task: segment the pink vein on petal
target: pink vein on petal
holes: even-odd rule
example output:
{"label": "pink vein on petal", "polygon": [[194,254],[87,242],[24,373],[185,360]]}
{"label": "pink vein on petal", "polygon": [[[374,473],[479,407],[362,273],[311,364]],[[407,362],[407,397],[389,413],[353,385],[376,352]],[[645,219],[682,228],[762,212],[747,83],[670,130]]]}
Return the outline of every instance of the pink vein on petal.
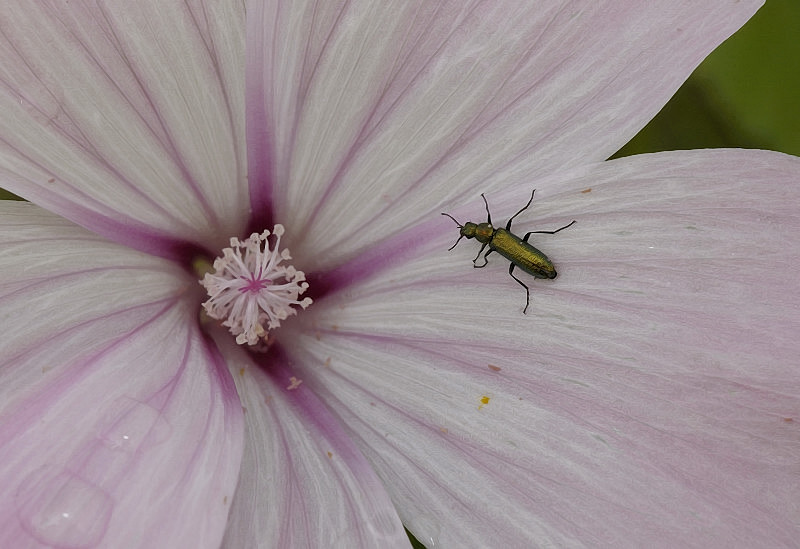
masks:
{"label": "pink vein on petal", "polygon": [[267,104],[272,102],[274,93],[266,79],[269,69],[265,55],[265,39],[267,38],[264,23],[266,2],[249,2],[246,32],[247,39],[246,58],[246,124],[247,146],[247,169],[251,204],[255,217],[264,216],[256,222],[267,225],[271,223],[273,191],[274,151],[275,142],[268,129],[274,126],[267,112]]}
{"label": "pink vein on petal", "polygon": [[442,235],[438,228],[443,222],[437,217],[420,223],[408,229],[400,231],[381,242],[376,243],[356,256],[323,273],[310,272],[306,276],[309,281],[311,296],[337,291],[365,280],[398,264],[423,256],[439,245]]}
{"label": "pink vein on petal", "polygon": [[[57,401],[58,396],[85,377],[92,371],[92,367],[103,354],[125,342],[129,338],[166,314],[178,301],[174,298],[167,298],[159,301],[137,305],[118,310],[113,313],[90,319],[66,329],[54,336],[54,341],[63,340],[68,341],[74,333],[100,322],[106,322],[115,317],[137,310],[144,310],[150,308],[154,305],[163,305],[145,322],[140,325],[134,332],[120,334],[116,339],[111,341],[100,351],[94,353],[88,357],[81,357],[83,362],[67,369],[69,376],[65,373],[60,380],[49,389],[38,394],[36,398],[28,401],[21,410],[20,417],[28,420],[4,424],[5,429],[0,431],[0,440],[8,440],[23,431],[32,423],[38,421],[39,416],[38,411],[46,408],[46,404]],[[8,357],[5,362],[7,367],[11,368],[28,354],[37,351],[36,347],[31,347],[15,356]],[[34,288],[38,283],[32,283],[17,291]],[[12,292],[3,296],[2,299],[11,297],[17,292]],[[83,273],[69,273],[79,276]],[[106,269],[96,269],[100,271]]]}
{"label": "pink vein on petal", "polygon": [[[124,97],[142,122],[151,132],[152,136],[161,144],[177,164],[189,187],[202,204],[208,216],[213,218],[214,212],[189,175],[187,170],[176,150],[156,105],[152,102],[144,84],[137,72],[135,66],[127,57],[124,51],[119,48],[119,40],[115,38],[117,52],[130,70],[136,83],[161,124],[161,129],[164,133],[160,136],[130,98],[105,69],[83,40],[64,24],[60,22],[66,31],[82,49],[86,58],[91,60],[98,70],[107,77],[108,82]],[[32,107],[43,117],[49,117],[51,128],[58,129],[62,136],[77,146],[91,153],[94,158],[114,175],[123,185],[146,201],[152,208],[167,216],[171,215],[158,202],[152,199],[109,163],[106,159],[102,158],[91,142],[80,130],[80,126],[67,111],[59,110],[59,118],[51,118],[41,110],[31,101],[19,95],[7,81],[2,80],[6,91]],[[70,187],[85,202],[92,201],[90,197],[64,179],[59,178],[59,184]],[[30,65],[26,62],[31,74],[43,88],[47,89],[47,85]],[[79,132],[78,136],[70,134],[66,125],[58,122],[62,118],[69,122],[73,130]],[[12,43],[12,47],[23,60],[25,58]],[[3,140],[10,147],[22,155],[13,145]],[[5,33],[0,29],[0,33],[5,37]],[[109,29],[112,36],[114,31]]]}

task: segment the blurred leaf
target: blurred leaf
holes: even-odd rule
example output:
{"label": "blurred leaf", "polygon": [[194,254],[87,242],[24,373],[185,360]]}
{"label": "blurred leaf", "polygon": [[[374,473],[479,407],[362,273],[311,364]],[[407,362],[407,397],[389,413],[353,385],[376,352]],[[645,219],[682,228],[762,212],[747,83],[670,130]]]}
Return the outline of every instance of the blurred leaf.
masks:
{"label": "blurred leaf", "polygon": [[426,549],[426,547],[421,543],[406,529],[406,532],[409,537],[413,549]]}
{"label": "blurred leaf", "polygon": [[722,106],[737,119],[738,123],[767,148],[800,155],[800,104],[797,99],[800,88],[800,3],[795,0],[767,0],[766,6],[735,36],[736,40],[729,40],[720,49],[724,57],[710,57],[697,76],[712,83],[711,91]]}
{"label": "blurred leaf", "polygon": [[800,3],[796,0],[767,0],[766,5],[740,30],[708,57],[653,121],[615,156],[621,156],[652,151],[710,147],[737,147],[770,149],[800,155],[800,43]]}
{"label": "blurred leaf", "polygon": [[0,188],[0,200],[21,200],[23,199],[9,192],[4,189]]}

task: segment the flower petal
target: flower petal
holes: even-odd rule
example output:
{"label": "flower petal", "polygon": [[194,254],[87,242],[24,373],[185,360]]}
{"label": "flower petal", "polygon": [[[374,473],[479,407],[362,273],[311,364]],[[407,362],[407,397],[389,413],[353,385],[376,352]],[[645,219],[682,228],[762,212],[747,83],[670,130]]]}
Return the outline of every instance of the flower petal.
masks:
{"label": "flower petal", "polygon": [[219,342],[232,371],[245,408],[246,440],[242,469],[223,546],[231,548],[278,547],[409,548],[409,541],[393,505],[372,468],[342,429],[338,421],[301,381],[294,377],[275,347],[270,350],[269,363],[258,367],[225,333]]}
{"label": "flower petal", "polygon": [[[469,266],[475,250],[462,245],[448,254],[444,235],[439,254],[421,255],[318,302],[300,320],[308,325],[293,334],[292,355],[305,382],[343,421],[388,488],[406,526],[422,541],[437,547],[612,546],[717,547],[792,546],[800,535],[798,444],[800,432],[800,377],[797,370],[800,296],[796,267],[800,260],[800,158],[761,151],[685,151],[621,159],[573,172],[559,183],[543,182],[543,194],[532,212],[515,219],[516,231],[557,228],[562,220],[577,219],[576,225],[554,236],[534,235],[560,271],[556,281],[542,281],[518,274],[531,288],[531,308],[523,316],[524,290],[507,275],[506,262],[494,254],[483,271]],[[517,211],[527,192],[520,186],[489,197],[494,213]]]}
{"label": "flower petal", "polygon": [[166,2],[150,0],[133,2],[57,2],[23,1],[8,5],[0,15],[0,56],[4,60],[0,81],[0,135],[0,171],[9,190],[109,238],[148,251],[169,255],[167,240],[182,239],[207,244],[243,230],[249,205],[245,180],[243,6],[232,0],[221,2]]}
{"label": "flower petal", "polygon": [[197,284],[169,263],[114,245],[31,204],[0,202],[0,301],[2,308],[3,353],[0,366],[0,547],[217,547],[222,537],[239,470],[243,442],[241,408],[225,365],[196,327],[196,308],[184,296]]}
{"label": "flower petal", "polygon": [[761,1],[667,2],[532,2],[504,1],[380,2],[367,0],[346,2],[250,2],[248,28],[248,119],[256,121],[248,130],[254,205],[274,201],[277,218],[299,242],[290,244],[297,257],[310,256],[323,267],[416,222],[420,217],[464,194],[469,189],[493,190],[500,187],[496,172],[514,173],[529,180],[560,169],[607,158],[639,130],[663,105],[701,60],[754,13]]}

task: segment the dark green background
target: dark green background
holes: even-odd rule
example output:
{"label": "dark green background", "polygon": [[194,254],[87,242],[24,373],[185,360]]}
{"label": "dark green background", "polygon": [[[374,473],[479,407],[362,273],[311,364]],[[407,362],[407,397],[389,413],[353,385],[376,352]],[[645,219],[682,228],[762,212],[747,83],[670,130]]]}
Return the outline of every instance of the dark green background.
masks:
{"label": "dark green background", "polygon": [[766,5],[738,32],[711,54],[650,124],[619,152],[618,156],[665,150],[723,147],[760,148],[780,151],[800,156],[800,0],[767,0]]}

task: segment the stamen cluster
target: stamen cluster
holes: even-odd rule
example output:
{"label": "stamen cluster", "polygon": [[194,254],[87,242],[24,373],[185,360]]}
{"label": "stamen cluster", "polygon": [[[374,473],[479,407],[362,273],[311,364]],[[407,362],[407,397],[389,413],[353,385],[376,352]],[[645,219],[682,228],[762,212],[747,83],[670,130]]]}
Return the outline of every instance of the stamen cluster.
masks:
{"label": "stamen cluster", "polygon": [[268,238],[271,232],[267,230],[260,234],[254,233],[246,240],[230,239],[231,248],[224,248],[222,257],[216,258],[213,264],[214,272],[206,274],[200,282],[208,292],[209,298],[203,305],[207,315],[215,319],[223,320],[222,324],[230,329],[238,344],[255,345],[266,338],[268,330],[280,327],[280,321],[297,312],[295,306],[305,308],[313,302],[310,298],[297,299],[308,287],[304,273],[289,265],[280,265],[283,261],[292,259],[287,249],[280,250],[280,238],[284,233],[284,227],[277,223],[272,232],[274,242],[271,247]]}

